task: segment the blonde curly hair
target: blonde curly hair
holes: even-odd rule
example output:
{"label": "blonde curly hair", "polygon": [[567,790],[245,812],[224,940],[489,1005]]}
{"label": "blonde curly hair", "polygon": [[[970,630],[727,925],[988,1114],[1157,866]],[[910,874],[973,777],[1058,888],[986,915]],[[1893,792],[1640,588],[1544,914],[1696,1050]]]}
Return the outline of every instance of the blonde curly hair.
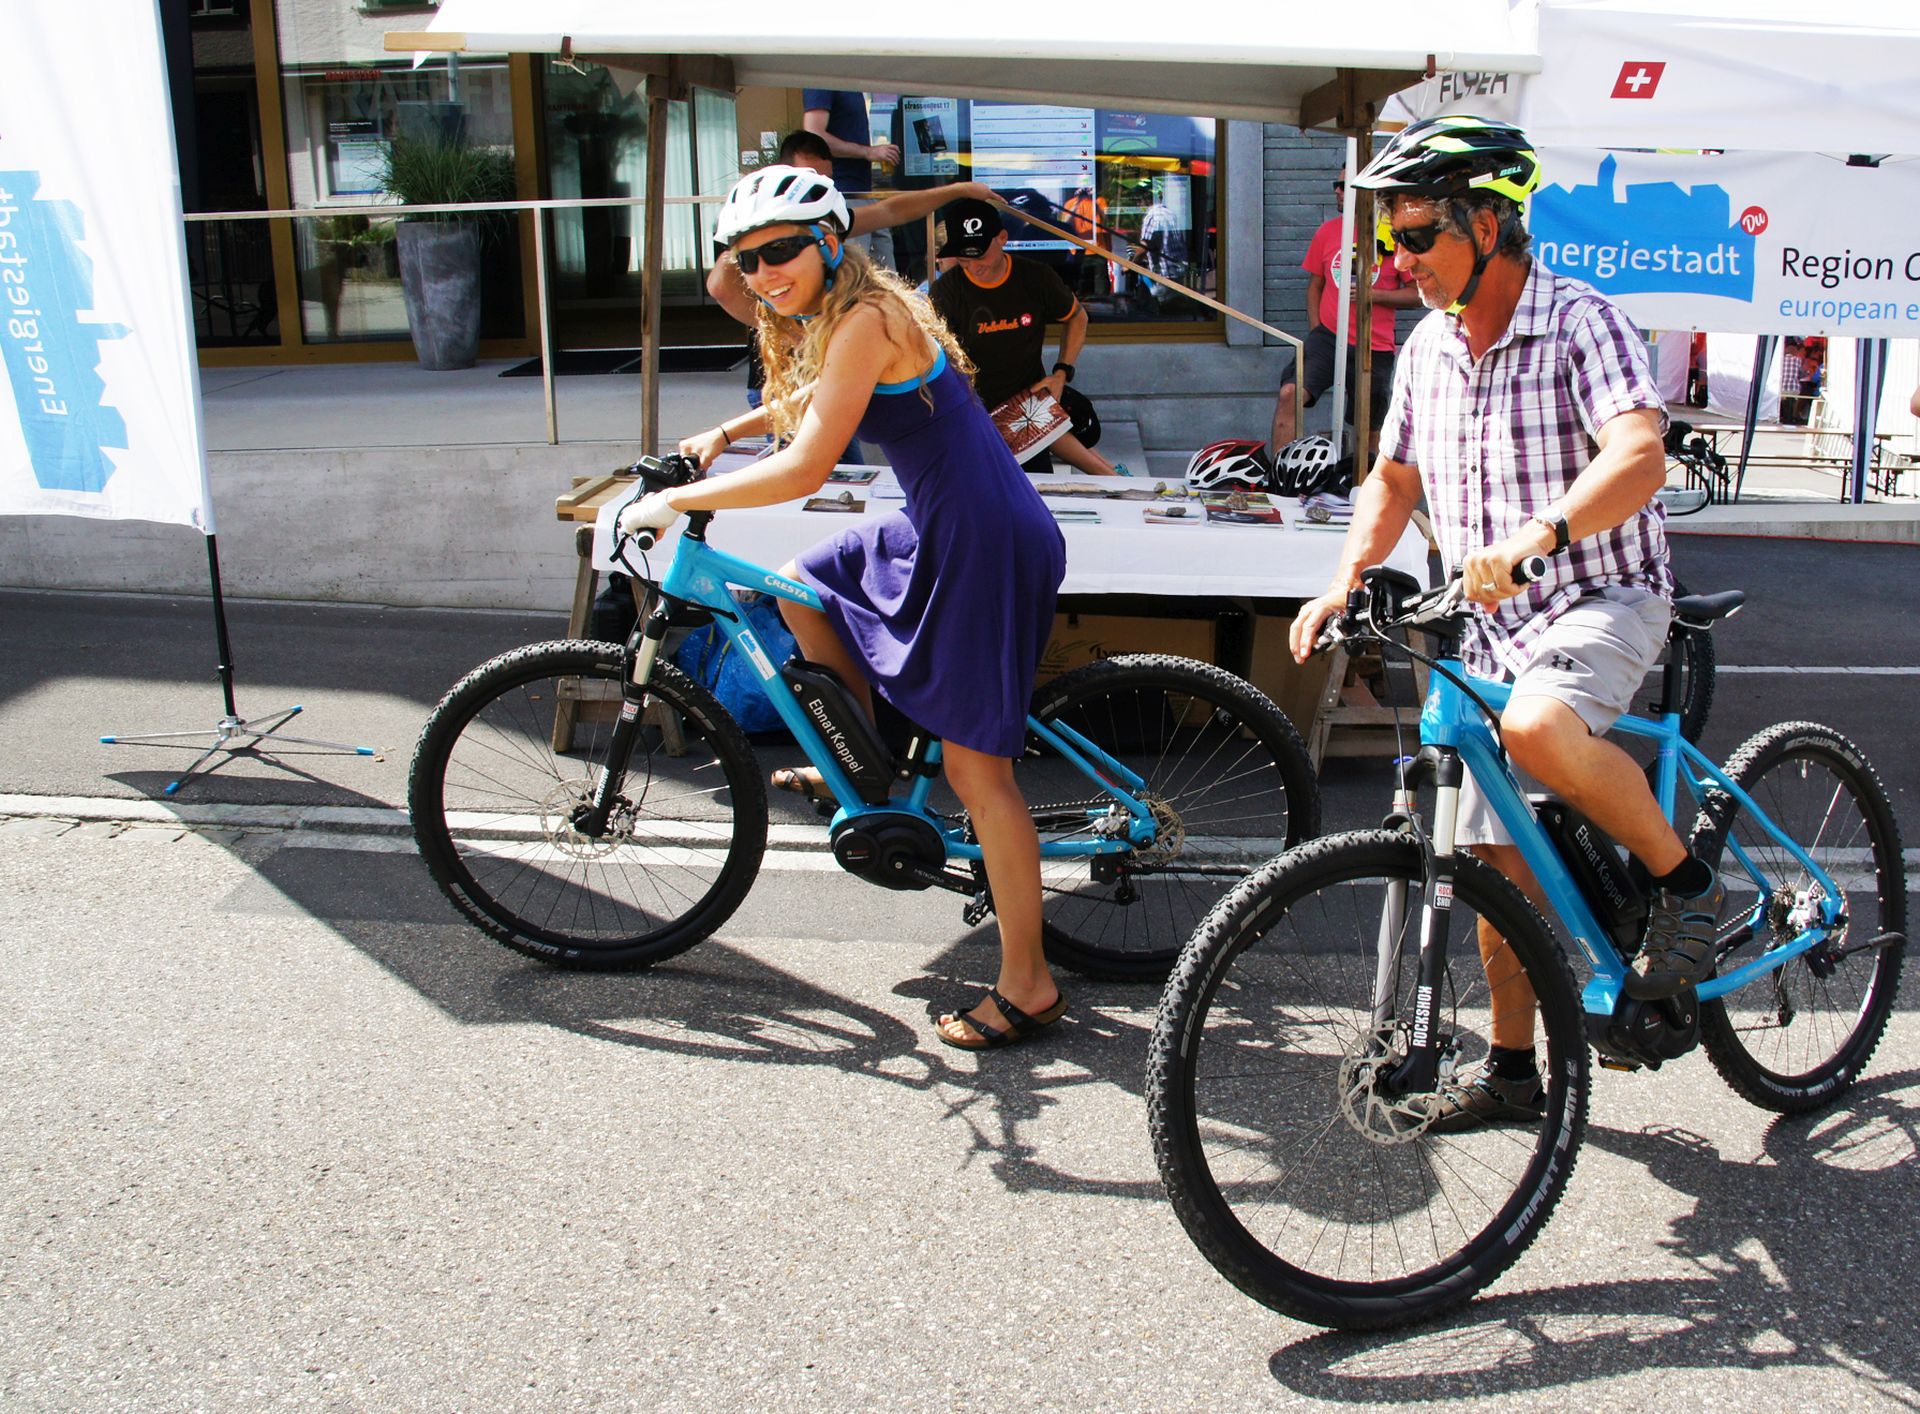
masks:
{"label": "blonde curly hair", "polygon": [[[843,244],[841,261],[818,314],[804,322],[781,316],[762,302],[757,310],[757,340],[765,371],[763,400],[770,410],[772,430],[778,442],[792,442],[808,403],[792,395],[818,378],[830,341],[842,321],[860,305],[872,306],[880,313],[889,337],[904,346],[904,335],[915,328],[945,351],[949,363],[971,379],[975,369],[951,331],[937,315],[928,300],[893,273],[875,267],[860,248]],[[924,384],[918,392],[930,409],[934,405],[931,391]]]}

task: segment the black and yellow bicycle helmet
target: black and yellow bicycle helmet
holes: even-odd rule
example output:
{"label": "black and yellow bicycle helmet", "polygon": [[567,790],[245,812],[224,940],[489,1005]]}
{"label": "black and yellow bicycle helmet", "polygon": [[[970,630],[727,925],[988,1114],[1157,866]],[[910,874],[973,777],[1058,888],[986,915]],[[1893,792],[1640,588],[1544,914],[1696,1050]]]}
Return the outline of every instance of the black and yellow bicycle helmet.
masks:
{"label": "black and yellow bicycle helmet", "polygon": [[[1457,315],[1470,300],[1493,253],[1499,251],[1528,196],[1539,187],[1541,171],[1537,154],[1523,131],[1509,123],[1466,115],[1446,115],[1417,121],[1395,135],[1354,180],[1355,187],[1383,193],[1399,193],[1454,201],[1483,193],[1508,198],[1515,206],[1503,221],[1492,251],[1477,255],[1473,274],[1451,310]],[[1464,212],[1455,219],[1464,227]]]}

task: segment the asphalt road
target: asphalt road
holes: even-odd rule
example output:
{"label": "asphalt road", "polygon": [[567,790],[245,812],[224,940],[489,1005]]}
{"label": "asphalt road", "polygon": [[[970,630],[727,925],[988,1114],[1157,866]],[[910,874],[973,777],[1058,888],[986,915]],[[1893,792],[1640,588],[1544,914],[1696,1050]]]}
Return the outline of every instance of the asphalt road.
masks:
{"label": "asphalt road", "polygon": [[[962,1404],[1141,1410],[1302,1408],[1401,1402],[1502,1410],[1667,1402],[1703,1410],[1920,1405],[1920,1339],[1909,1316],[1920,1257],[1920,1022],[1913,983],[1864,1081],[1826,1116],[1779,1122],[1735,1099],[1697,1055],[1654,1075],[1596,1074],[1590,1134],[1566,1197],[1538,1244],[1484,1298],[1442,1323],[1390,1337],[1331,1336],[1277,1317],[1238,1295],[1193,1250],[1158,1192],[1139,1094],[1152,991],[1069,981],[1074,1018],[1047,1044],[981,1059],[938,1047],[927,1019],[991,977],[992,928],[966,929],[953,897],[880,893],[832,871],[770,870],[721,936],[649,975],[598,978],[554,973],[484,941],[446,909],[401,836],[365,831],[69,823],[52,798],[150,800],[186,759],[179,748],[97,746],[99,732],[210,724],[219,711],[204,603],[0,593],[0,786],[14,817],[0,822],[0,1066],[0,1404],[9,1409],[344,1408],[942,1409]],[[559,628],[537,618],[243,604],[232,608],[244,713],[303,700],[303,730],[377,746],[377,759],[308,752],[233,761],[183,794],[198,803],[394,806],[424,710],[467,663]],[[1915,549],[1686,539],[1677,554],[1694,589],[1745,585],[1755,602],[1719,636],[1730,667],[1920,667]],[[1858,738],[1885,774],[1911,845],[1920,828],[1913,675],[1726,673],[1708,740],[1719,751],[1783,716],[1823,719]],[[1331,825],[1363,824],[1380,812],[1380,769],[1346,763],[1329,780]]]}

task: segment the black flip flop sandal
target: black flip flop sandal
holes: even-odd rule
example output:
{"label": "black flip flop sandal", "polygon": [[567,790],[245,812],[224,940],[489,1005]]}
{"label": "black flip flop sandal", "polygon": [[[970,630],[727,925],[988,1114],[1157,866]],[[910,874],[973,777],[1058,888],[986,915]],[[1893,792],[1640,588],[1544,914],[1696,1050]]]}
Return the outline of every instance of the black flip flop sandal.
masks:
{"label": "black flip flop sandal", "polygon": [[1057,992],[1055,1003],[1037,1014],[1029,1015],[1003,997],[996,989],[990,988],[987,994],[1008,1024],[1004,1029],[973,1018],[964,1011],[948,1013],[940,1019],[942,1023],[951,1018],[975,1033],[977,1040],[957,1040],[948,1035],[943,1025],[936,1027],[936,1034],[943,1043],[961,1050],[982,1050],[1006,1047],[1028,1039],[1051,1026],[1066,1014],[1068,1007],[1064,992]]}

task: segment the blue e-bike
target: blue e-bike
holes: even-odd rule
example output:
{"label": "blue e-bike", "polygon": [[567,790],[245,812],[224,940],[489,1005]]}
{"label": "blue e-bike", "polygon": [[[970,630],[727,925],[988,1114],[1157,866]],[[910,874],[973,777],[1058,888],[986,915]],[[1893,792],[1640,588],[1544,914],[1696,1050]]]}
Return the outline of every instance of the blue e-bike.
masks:
{"label": "blue e-bike", "polygon": [[[1560,803],[1524,795],[1493,730],[1509,688],[1468,675],[1450,647],[1472,612],[1453,583],[1427,592],[1407,575],[1370,569],[1328,637],[1366,640],[1430,664],[1418,755],[1406,759],[1385,828],[1324,837],[1287,852],[1232,891],[1199,927],[1167,983],[1149,1055],[1149,1121],[1165,1189],[1190,1236],[1218,1269],[1251,1297],[1301,1319],[1345,1329],[1380,1328],[1422,1318],[1467,1298],[1507,1268],[1541,1229],[1565,1186],[1585,1129],[1591,1049],[1609,1069],[1654,1069],[1699,1045],[1735,1091],[1759,1106],[1794,1113],[1831,1103],[1863,1069],[1887,1025],[1906,946],[1906,877],[1899,829],[1876,771],[1852,742],[1825,726],[1791,721],[1760,731],[1719,768],[1682,734],[1681,654],[1670,654],[1656,714],[1623,717],[1613,730],[1657,748],[1651,782],[1670,820],[1682,799],[1696,809],[1690,848],[1718,869],[1727,890],[1713,975],[1675,998],[1636,1002],[1622,988],[1647,913],[1645,878],[1591,822]],[[1507,1048],[1535,1042],[1544,1091],[1539,1117],[1460,1127],[1437,1122],[1436,1094],[1487,1056],[1497,1028]],[[1454,845],[1459,791],[1467,772],[1492,806],[1590,973],[1582,989],[1541,910],[1488,864]],[[1672,637],[1704,633],[1743,599],[1735,592],[1677,599]],[[1404,641],[1411,627],[1442,640],[1432,657]],[[1430,817],[1419,811],[1416,786],[1434,786]]]}
{"label": "blue e-bike", "polygon": [[[626,555],[653,548],[654,534],[616,538],[615,557],[650,588],[648,608],[626,643],[565,640],[520,647],[479,666],[446,694],[425,725],[410,772],[409,801],[416,840],[433,876],[458,909],[499,941],[552,964],[583,968],[641,968],[681,952],[720,928],[742,901],[769,854],[767,781],[747,736],[709,691],[661,653],[671,629],[714,623],[830,790],[828,841],[840,867],[873,884],[900,890],[950,889],[967,897],[962,916],[976,924],[993,908],[979,846],[965,812],[940,783],[941,742],[918,729],[888,743],[830,669],[797,657],[777,665],[732,592],[737,587],[818,608],[810,587],[720,550],[706,540],[715,512],[690,515],[658,584]],[[1275,853],[1318,832],[1320,797],[1306,748],[1286,716],[1250,684],[1214,666],[1168,655],[1128,655],[1091,663],[1043,684],[1036,694],[1016,775],[1041,837],[1044,943],[1056,963],[1114,980],[1163,977],[1192,929],[1223,892]],[[696,463],[673,456],[636,463],[637,494],[697,479]],[[773,858],[807,867],[806,827],[781,827]]]}

